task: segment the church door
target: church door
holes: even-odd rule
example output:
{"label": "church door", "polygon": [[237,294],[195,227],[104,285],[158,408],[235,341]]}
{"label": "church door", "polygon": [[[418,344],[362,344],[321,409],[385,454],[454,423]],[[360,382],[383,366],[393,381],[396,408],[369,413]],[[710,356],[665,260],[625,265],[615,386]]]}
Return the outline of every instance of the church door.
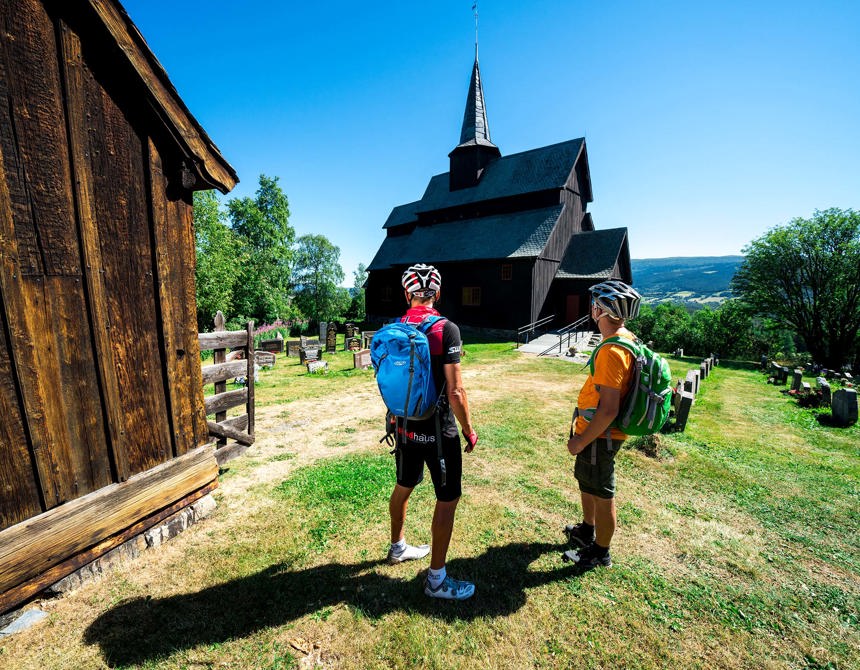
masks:
{"label": "church door", "polygon": [[580,316],[579,312],[580,296],[578,295],[566,295],[565,324],[569,324],[577,320]]}

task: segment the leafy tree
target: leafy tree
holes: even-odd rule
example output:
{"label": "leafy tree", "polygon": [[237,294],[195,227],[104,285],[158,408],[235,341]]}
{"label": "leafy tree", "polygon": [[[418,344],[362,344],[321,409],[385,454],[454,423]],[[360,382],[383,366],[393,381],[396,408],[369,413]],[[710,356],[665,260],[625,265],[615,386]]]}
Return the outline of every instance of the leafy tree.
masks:
{"label": "leafy tree", "polygon": [[290,297],[295,231],[289,223],[289,205],[287,197],[278,184],[278,179],[260,175],[259,186],[254,198],[238,198],[228,201],[228,210],[233,229],[241,243],[241,255],[240,274],[236,287],[234,298],[235,309],[244,317],[270,322],[278,318],[288,318],[292,316]]}
{"label": "leafy tree", "polygon": [[234,309],[233,295],[240,272],[240,265],[236,260],[239,250],[238,240],[232,230],[227,226],[224,215],[214,191],[199,191],[194,193],[193,199],[196,247],[196,286],[198,331],[211,330],[215,313],[220,310],[229,318]]}
{"label": "leafy tree", "polygon": [[733,280],[733,290],[761,316],[769,318],[797,332],[816,361],[831,368],[838,368],[858,352],[860,325],[860,213],[832,208],[824,211],[816,211],[811,219],[796,218],[784,226],[774,228],[744,247],[745,258]]}
{"label": "leafy tree", "polygon": [[351,292],[351,300],[346,314],[347,318],[360,322],[366,318],[365,288],[364,288],[368,275],[366,267],[363,263],[359,263],[358,267],[354,272],[354,283]]}
{"label": "leafy tree", "polygon": [[330,321],[341,317],[349,305],[349,296],[347,291],[339,286],[345,277],[339,262],[340,250],[324,236],[311,234],[299,237],[295,257],[296,301],[303,314],[315,321]]}

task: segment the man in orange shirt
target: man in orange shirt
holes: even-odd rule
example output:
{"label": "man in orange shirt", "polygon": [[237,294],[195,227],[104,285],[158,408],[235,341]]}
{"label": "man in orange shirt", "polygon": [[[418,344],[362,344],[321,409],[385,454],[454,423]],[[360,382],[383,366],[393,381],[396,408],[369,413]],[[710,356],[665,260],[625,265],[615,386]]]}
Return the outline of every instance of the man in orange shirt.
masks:
{"label": "man in orange shirt", "polygon": [[[570,542],[578,548],[564,552],[563,559],[577,563],[582,572],[600,566],[608,567],[612,565],[609,549],[616,525],[614,458],[627,435],[611,425],[620,411],[622,399],[629,389],[634,362],[633,355],[624,347],[608,344],[599,349],[594,361],[593,374],[589,374],[579,395],[567,447],[570,454],[576,457],[574,474],[580,488],[583,517],[582,523],[566,526],[565,532]],[[641,296],[627,284],[618,280],[609,280],[591,287],[591,317],[597,325],[603,340],[615,336],[636,340],[635,335],[624,327],[625,321],[638,315]]]}

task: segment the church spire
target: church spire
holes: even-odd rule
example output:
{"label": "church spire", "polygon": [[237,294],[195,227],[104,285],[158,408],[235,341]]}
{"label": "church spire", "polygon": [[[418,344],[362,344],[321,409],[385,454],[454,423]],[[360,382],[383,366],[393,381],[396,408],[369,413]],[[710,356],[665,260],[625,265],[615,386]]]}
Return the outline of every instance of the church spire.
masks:
{"label": "church spire", "polygon": [[475,13],[476,28],[475,57],[461,130],[460,142],[449,155],[450,161],[449,187],[452,191],[477,185],[485,168],[494,160],[501,157],[500,149],[491,142],[478,59],[477,14],[477,2],[472,8]]}

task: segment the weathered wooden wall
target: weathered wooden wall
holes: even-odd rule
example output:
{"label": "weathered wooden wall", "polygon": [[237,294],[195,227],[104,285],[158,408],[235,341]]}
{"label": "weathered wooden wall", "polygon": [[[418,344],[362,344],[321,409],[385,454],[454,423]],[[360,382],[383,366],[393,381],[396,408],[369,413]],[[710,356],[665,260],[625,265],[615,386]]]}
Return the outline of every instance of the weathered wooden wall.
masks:
{"label": "weathered wooden wall", "polygon": [[[174,459],[208,442],[195,318],[194,251],[191,192],[182,182],[183,160],[170,131],[114,41],[88,11],[70,8],[68,3],[33,0],[0,0],[0,357],[0,531]],[[153,513],[143,502],[133,514]]]}

